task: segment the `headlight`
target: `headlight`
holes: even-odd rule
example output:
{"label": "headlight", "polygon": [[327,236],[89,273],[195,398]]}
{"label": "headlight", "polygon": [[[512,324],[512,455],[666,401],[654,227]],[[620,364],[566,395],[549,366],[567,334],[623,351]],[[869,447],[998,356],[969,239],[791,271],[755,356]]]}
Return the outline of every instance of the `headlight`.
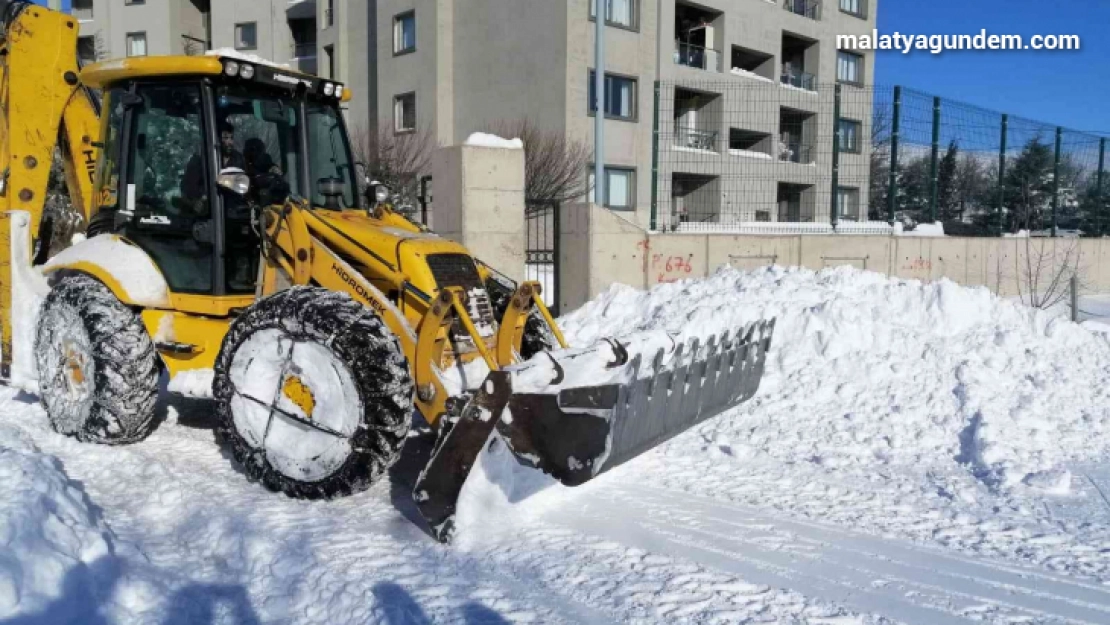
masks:
{"label": "headlight", "polygon": [[233,60],[230,60],[225,63],[224,70],[225,74],[230,77],[234,77],[238,75],[240,68],[239,63]]}
{"label": "headlight", "polygon": [[390,192],[389,188],[384,185],[380,184],[375,187],[375,198],[378,203],[384,203],[388,201],[390,197]]}
{"label": "headlight", "polygon": [[326,83],[324,86],[324,95],[329,97],[333,95],[335,91],[335,85],[332,83]]}
{"label": "headlight", "polygon": [[242,64],[240,68],[239,74],[241,78],[249,80],[255,75],[255,70],[253,66],[249,64]]}
{"label": "headlight", "polygon": [[334,94],[336,98],[342,98],[344,87],[341,85],[336,85],[335,87]]}

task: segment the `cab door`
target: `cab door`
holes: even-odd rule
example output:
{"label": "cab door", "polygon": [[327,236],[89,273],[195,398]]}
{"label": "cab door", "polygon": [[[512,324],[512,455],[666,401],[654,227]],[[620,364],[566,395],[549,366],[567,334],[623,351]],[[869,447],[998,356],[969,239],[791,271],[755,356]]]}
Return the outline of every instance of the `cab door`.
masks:
{"label": "cab door", "polygon": [[217,261],[219,233],[215,218],[216,201],[211,166],[212,151],[205,123],[204,87],[200,81],[136,83],[127,96],[123,143],[120,157],[123,173],[118,199],[125,222],[122,234],[145,250],[160,268],[172,292],[178,294],[217,295],[222,293],[222,269]]}

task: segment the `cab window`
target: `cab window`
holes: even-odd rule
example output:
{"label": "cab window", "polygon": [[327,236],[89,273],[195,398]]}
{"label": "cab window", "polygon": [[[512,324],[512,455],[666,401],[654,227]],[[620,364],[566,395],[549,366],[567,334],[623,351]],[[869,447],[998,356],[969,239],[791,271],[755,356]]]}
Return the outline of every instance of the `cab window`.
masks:
{"label": "cab window", "polygon": [[132,108],[126,178],[122,202],[132,213],[125,234],[149,254],[158,265],[172,291],[187,293],[210,293],[212,289],[212,239],[209,170],[205,154],[201,87],[197,84],[175,84],[139,85],[136,91],[142,103]]}
{"label": "cab window", "polygon": [[[359,206],[355,182],[353,161],[338,109],[333,106],[310,102],[306,105],[309,147],[309,169],[311,192],[310,200],[313,205],[331,208],[355,208]],[[323,191],[337,187],[342,192],[337,196],[326,195]]]}
{"label": "cab window", "polygon": [[98,207],[103,209],[112,210],[118,206],[118,190],[120,161],[119,157],[120,139],[124,109],[122,98],[126,90],[121,88],[112,88],[105,96],[106,112],[103,131],[104,135],[104,146],[102,159],[99,165],[97,175],[97,185],[100,191],[98,201]]}

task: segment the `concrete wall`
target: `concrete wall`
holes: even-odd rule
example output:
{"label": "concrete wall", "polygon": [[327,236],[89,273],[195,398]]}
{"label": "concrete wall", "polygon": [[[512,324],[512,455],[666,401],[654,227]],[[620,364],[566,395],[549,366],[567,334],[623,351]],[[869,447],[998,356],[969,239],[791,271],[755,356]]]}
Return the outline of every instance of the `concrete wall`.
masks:
{"label": "concrete wall", "polygon": [[612,212],[590,205],[565,206],[562,221],[562,252],[560,258],[560,303],[563,311],[572,311],[618,282],[644,289],[662,283],[707,276],[724,265],[748,270],[772,265],[804,267],[814,270],[847,265],[899,278],[930,281],[946,278],[966,286],[984,286],[1006,298],[1028,293],[1034,276],[1043,291],[1064,265],[1077,267],[1084,289],[1096,292],[1110,292],[1110,239],[1021,239],[821,235],[786,235],[650,234]]}

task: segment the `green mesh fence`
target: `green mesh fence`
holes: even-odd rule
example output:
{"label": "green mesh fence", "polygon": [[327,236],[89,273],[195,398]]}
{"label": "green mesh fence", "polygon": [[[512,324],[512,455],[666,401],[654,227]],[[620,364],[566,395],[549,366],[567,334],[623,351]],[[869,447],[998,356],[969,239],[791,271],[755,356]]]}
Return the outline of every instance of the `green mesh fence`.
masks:
{"label": "green mesh fence", "polygon": [[921,223],[944,222],[948,234],[990,236],[1022,230],[1040,233],[1099,235],[1110,229],[1105,180],[1104,137],[1065,129],[906,88],[825,84],[784,84],[753,75],[729,82],[660,84],[658,110],[657,191],[653,210],[657,229],[681,231],[747,231],[792,233],[809,231],[886,232],[896,221],[911,229]]}

